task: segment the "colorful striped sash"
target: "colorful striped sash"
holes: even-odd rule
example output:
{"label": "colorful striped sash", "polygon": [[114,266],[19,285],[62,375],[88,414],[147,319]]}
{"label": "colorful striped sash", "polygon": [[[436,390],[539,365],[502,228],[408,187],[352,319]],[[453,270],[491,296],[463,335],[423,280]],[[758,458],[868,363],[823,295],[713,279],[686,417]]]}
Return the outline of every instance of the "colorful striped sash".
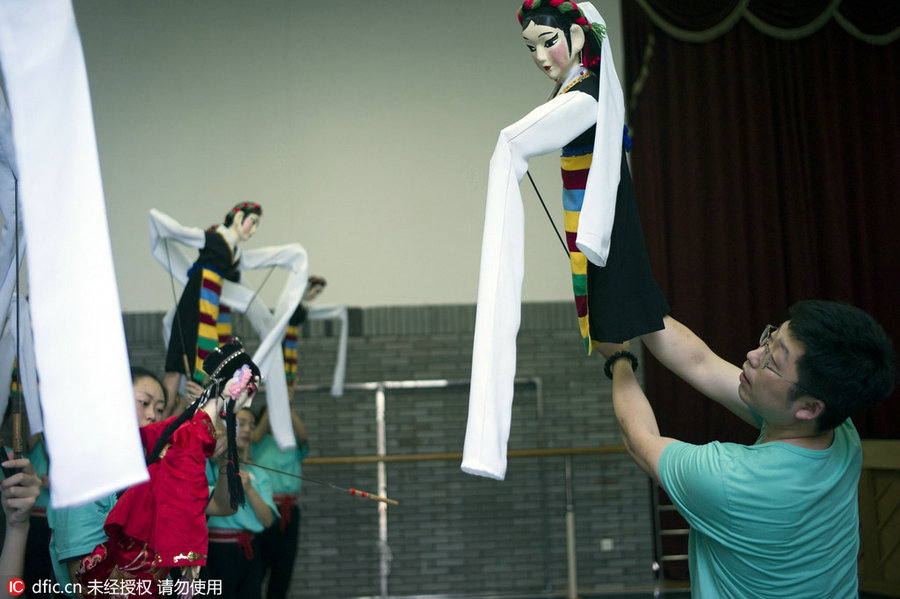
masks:
{"label": "colorful striped sash", "polygon": [[219,313],[216,325],[219,343],[220,345],[228,343],[233,339],[233,314],[230,308],[223,304],[219,304]]}
{"label": "colorful striped sash", "polygon": [[570,146],[563,148],[561,160],[561,171],[563,183],[563,201],[566,241],[570,254],[573,290],[579,325],[587,353],[591,353],[592,345],[590,337],[587,279],[587,259],[578,249],[575,243],[577,235],[579,219],[589,170],[591,165],[593,148],[589,146]]}
{"label": "colorful striped sash", "polygon": [[283,354],[286,380],[289,387],[296,381],[298,369],[297,367],[298,357],[298,346],[299,326],[288,325],[283,344]]}
{"label": "colorful striped sash", "polygon": [[221,275],[215,271],[204,267],[202,273],[199,307],[199,320],[196,352],[193,378],[199,382],[203,382],[207,376],[202,369],[202,364],[207,355],[219,346],[219,334],[217,329],[220,309],[219,304],[223,279]]}

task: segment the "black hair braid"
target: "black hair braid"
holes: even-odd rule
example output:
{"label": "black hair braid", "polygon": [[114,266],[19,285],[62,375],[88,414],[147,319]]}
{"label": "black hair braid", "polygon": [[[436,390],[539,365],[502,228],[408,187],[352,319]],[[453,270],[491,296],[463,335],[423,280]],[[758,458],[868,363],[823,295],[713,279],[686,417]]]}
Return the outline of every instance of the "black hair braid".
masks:
{"label": "black hair braid", "polygon": [[239,475],[239,459],[236,441],[236,416],[234,412],[235,403],[235,399],[229,399],[226,408],[227,463],[227,474],[230,500],[230,504],[233,509],[237,509],[245,503],[245,498],[242,481]]}

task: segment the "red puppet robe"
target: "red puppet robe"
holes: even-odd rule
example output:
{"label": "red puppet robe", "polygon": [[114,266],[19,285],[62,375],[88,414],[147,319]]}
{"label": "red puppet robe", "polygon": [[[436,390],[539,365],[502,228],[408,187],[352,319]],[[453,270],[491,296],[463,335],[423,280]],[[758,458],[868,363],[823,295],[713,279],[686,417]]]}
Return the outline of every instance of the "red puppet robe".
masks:
{"label": "red puppet robe", "polygon": [[[123,588],[113,589],[108,581],[134,581],[142,583],[142,591],[154,596],[160,591],[155,582],[166,577],[171,567],[206,564],[208,540],[205,510],[209,497],[209,489],[206,476],[206,461],[215,448],[215,427],[207,414],[199,409],[191,419],[181,425],[171,436],[161,458],[148,466],[149,480],[125,490],[108,516],[104,527],[108,540],[83,559],[78,576],[86,595],[116,597]],[[165,421],[141,427],[140,434],[146,452],[150,452],[167,426],[176,416]]]}

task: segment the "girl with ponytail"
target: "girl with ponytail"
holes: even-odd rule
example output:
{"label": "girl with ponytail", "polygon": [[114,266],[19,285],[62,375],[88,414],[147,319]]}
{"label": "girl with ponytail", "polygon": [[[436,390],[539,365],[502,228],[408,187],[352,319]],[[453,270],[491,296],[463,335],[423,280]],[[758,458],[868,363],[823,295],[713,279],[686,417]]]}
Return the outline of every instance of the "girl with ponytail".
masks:
{"label": "girl with ponytail", "polygon": [[475,329],[469,411],[462,467],[465,472],[503,480],[515,374],[516,337],[519,325],[524,253],[524,215],[519,187],[531,157],[562,149],[561,161],[566,248],[569,255],[578,325],[587,354],[600,342],[620,342],[663,328],[663,317],[670,310],[653,277],[644,243],[625,150],[631,147],[624,121],[624,99],[613,62],[605,23],[591,3],[562,0],[525,0],[518,13],[523,41],[537,67],[555,82],[549,100],[501,132],[490,163]]}

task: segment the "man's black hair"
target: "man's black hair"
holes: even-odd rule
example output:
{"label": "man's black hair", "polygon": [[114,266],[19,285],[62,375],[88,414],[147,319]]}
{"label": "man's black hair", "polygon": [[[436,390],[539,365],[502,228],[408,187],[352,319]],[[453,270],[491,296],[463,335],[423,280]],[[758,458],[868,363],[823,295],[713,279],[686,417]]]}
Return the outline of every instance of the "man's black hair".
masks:
{"label": "man's black hair", "polygon": [[[797,359],[798,383],[823,402],[826,408],[817,420],[819,431],[833,429],[849,417],[864,411],[893,392],[897,373],[897,357],[890,339],[880,325],[865,311],[845,303],[819,300],[805,300],[794,304],[789,310],[790,321],[788,327],[791,335],[803,345],[803,354]],[[806,394],[795,386],[793,397],[798,398]]]}

